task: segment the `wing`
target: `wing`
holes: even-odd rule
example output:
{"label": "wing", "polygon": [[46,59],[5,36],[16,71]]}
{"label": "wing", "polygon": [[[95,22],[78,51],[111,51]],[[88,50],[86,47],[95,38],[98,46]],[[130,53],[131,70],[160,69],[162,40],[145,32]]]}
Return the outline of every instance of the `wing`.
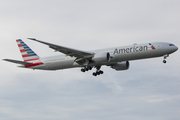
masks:
{"label": "wing", "polygon": [[88,58],[93,56],[95,54],[91,52],[81,51],[83,50],[78,50],[62,46],[46,42],[34,39],[35,38],[28,38],[28,39],[42,43],[47,45],[51,48],[55,50],[65,54],[72,57],[83,58]]}
{"label": "wing", "polygon": [[2,60],[6,61],[19,64],[24,65],[32,64],[33,63],[27,62],[25,62],[17,60],[8,59],[4,59]]}

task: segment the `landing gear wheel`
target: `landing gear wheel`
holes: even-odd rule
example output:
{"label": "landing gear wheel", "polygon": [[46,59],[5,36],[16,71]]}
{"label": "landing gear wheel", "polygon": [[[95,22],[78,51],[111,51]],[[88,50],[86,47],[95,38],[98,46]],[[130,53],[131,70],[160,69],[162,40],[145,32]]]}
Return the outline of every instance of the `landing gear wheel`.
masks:
{"label": "landing gear wheel", "polygon": [[92,67],[89,67],[89,70],[92,70]]}
{"label": "landing gear wheel", "polygon": [[82,67],[81,72],[85,72],[85,68],[84,70]]}
{"label": "landing gear wheel", "polygon": [[93,76],[97,76],[97,72],[96,74],[94,71]]}
{"label": "landing gear wheel", "polygon": [[100,72],[98,71],[95,73],[98,75],[100,75]]}
{"label": "landing gear wheel", "polygon": [[99,71],[101,75],[102,74],[105,73],[103,71]]}
{"label": "landing gear wheel", "polygon": [[163,59],[163,63],[166,63],[168,61],[164,60]]}

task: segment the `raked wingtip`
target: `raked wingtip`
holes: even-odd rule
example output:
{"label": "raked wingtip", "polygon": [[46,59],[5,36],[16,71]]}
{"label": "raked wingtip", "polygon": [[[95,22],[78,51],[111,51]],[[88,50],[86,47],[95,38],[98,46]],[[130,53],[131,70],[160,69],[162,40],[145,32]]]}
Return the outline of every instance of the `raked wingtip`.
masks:
{"label": "raked wingtip", "polygon": [[34,38],[26,38],[32,40],[37,40]]}

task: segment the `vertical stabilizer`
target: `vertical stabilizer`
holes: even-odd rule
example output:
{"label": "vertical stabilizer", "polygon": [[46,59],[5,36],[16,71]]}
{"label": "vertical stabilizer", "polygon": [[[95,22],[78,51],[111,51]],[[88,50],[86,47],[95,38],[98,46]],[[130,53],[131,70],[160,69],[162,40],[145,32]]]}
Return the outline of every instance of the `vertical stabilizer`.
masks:
{"label": "vertical stabilizer", "polygon": [[40,62],[40,58],[39,57],[35,52],[31,50],[31,48],[26,45],[21,39],[17,39],[16,41],[20,50],[22,57],[24,60],[24,62],[31,62],[35,63],[36,62]]}

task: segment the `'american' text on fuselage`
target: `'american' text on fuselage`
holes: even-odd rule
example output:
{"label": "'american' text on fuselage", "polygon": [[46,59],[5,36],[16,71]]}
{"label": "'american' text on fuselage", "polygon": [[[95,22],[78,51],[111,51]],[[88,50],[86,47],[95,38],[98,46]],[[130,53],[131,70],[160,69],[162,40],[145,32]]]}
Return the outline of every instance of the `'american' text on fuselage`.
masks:
{"label": "'american' text on fuselage", "polygon": [[133,52],[146,51],[148,50],[148,46],[136,46],[129,48],[125,48],[117,49],[117,47],[114,51],[114,54],[118,54],[129,53]]}

